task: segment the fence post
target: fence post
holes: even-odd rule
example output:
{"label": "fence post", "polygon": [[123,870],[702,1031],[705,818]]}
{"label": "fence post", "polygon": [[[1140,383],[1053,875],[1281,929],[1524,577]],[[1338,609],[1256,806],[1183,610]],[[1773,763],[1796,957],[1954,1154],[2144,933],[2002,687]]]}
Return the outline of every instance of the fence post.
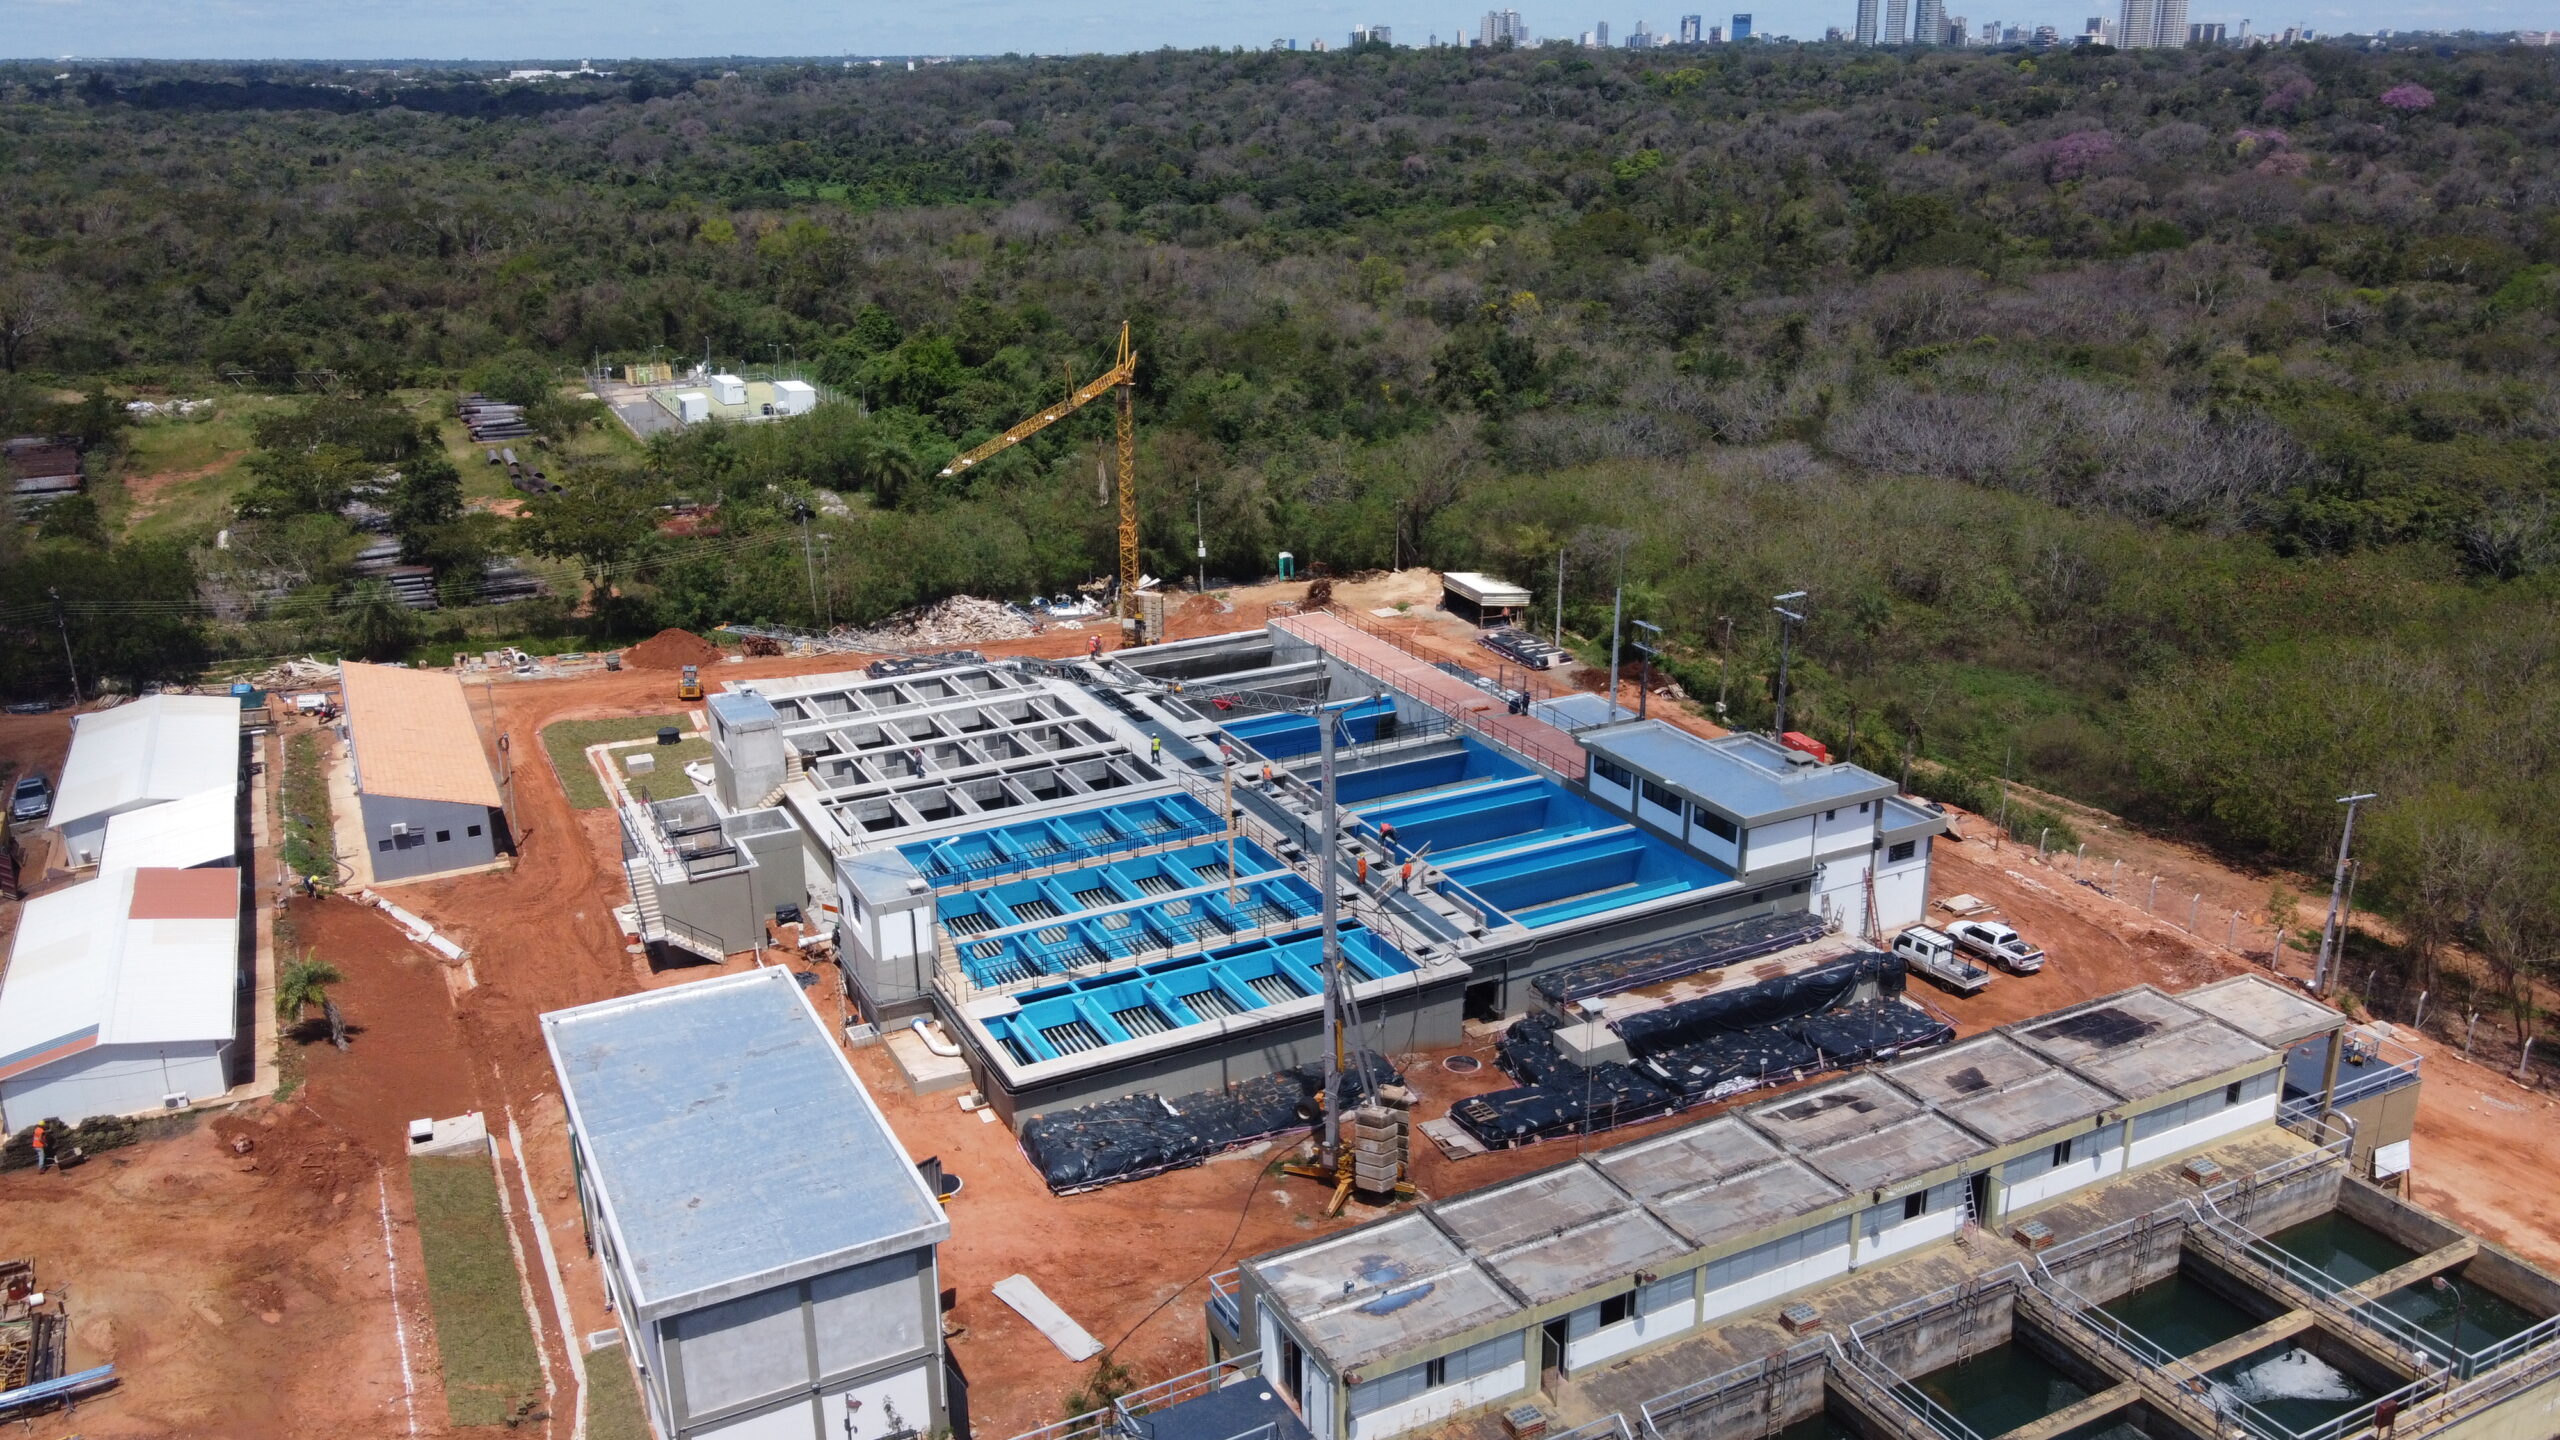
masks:
{"label": "fence post", "polygon": [[2529,1068],[2531,1052],[2536,1037],[2528,1036],[2524,1042],[2518,1066],[2514,1076],[2521,1084],[2525,1081]]}
{"label": "fence post", "polygon": [[2046,850],[2050,832],[2050,827],[2042,827],[2039,834],[2038,855],[2039,862],[2043,862],[2046,858]]}
{"label": "fence post", "polygon": [[2230,912],[2229,923],[2226,939],[2226,948],[2237,950],[2236,935],[2238,915],[2236,909]]}
{"label": "fence post", "polygon": [[2422,989],[2416,1005],[2415,1012],[2412,1022],[2413,1027],[2418,1027],[2422,1028],[2425,1011],[2430,991]]}
{"label": "fence post", "polygon": [[2156,914],[2156,902],[2159,883],[2159,876],[2152,877],[2146,904],[2146,913]]}
{"label": "fence post", "polygon": [[2469,1014],[2466,1024],[2463,1046],[2463,1052],[2466,1058],[2471,1054],[2474,1033],[2479,1012],[2474,1008]]}
{"label": "fence post", "polygon": [[2075,878],[2085,878],[2086,842],[2084,841],[2078,847],[2075,864]]}

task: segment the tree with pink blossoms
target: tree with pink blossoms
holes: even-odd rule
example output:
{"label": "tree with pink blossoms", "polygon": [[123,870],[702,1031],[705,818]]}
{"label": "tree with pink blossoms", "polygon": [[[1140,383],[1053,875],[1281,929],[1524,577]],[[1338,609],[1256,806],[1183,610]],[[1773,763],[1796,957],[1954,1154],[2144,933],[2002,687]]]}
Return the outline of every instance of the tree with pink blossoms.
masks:
{"label": "tree with pink blossoms", "polygon": [[2414,114],[2431,108],[2436,101],[2432,90],[2413,82],[2405,82],[2384,92],[2379,98],[2382,105],[2404,114]]}

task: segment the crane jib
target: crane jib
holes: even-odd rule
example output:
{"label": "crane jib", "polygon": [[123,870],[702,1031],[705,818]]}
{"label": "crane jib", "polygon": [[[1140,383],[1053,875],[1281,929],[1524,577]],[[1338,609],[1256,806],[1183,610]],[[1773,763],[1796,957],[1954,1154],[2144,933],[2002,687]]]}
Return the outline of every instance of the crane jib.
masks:
{"label": "crane jib", "polygon": [[1111,369],[1079,389],[1072,396],[1033,415],[992,440],[955,458],[939,473],[944,477],[955,475],[1026,439],[1117,387],[1133,382],[1136,357],[1132,354]]}

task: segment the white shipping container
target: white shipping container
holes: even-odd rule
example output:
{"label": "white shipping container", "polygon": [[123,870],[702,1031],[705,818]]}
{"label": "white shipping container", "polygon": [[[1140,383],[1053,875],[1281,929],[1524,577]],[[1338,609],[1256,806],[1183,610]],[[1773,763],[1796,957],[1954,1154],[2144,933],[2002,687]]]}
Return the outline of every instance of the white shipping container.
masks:
{"label": "white shipping container", "polygon": [[701,423],[709,418],[711,398],[707,392],[697,390],[681,392],[675,396],[679,419],[686,424]]}
{"label": "white shipping container", "polygon": [[746,403],[746,386],[742,378],[729,374],[718,374],[711,377],[712,393],[719,403],[726,405],[742,405]]}
{"label": "white shipping container", "polygon": [[774,410],[777,415],[797,415],[809,413],[815,406],[817,399],[814,388],[805,382],[796,380],[781,380],[774,383]]}

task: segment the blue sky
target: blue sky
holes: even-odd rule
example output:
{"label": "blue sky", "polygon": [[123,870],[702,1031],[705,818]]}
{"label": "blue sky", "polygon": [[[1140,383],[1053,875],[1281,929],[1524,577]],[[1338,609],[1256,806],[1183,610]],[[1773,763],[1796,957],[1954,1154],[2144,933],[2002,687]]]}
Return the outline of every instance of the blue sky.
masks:
{"label": "blue sky", "polygon": [[[742,6],[605,0],[0,0],[0,55],[16,57],[556,59],[642,57],[1123,51],[1161,46],[1262,45],[1279,36],[1341,44],[1354,23],[1387,23],[1405,44],[1473,26],[1487,0],[1385,0],[1250,7],[1204,0],[945,0],[929,5],[885,5],[873,0],[769,0]],[[2489,30],[2560,23],[2547,4],[2497,0],[2455,6],[2443,0],[2393,0],[2351,8],[2320,0],[2236,0],[2228,11],[2191,0],[2191,20],[2251,18],[2260,29],[2307,23],[2323,30],[2473,26]],[[1648,11],[1627,0],[1578,0],[1575,9],[1520,5],[1535,36],[1572,35],[1605,18],[1620,37],[1639,19],[1675,32],[1679,13],[1706,8],[1699,0],[1669,0]],[[2091,3],[2112,14],[2112,0],[1952,0],[1948,9],[1973,18],[2053,24],[2076,32]],[[1818,38],[1826,25],[1850,25],[1856,1],[1761,0],[1754,8],[1760,31]],[[1727,23],[1730,8],[1707,23]]]}

